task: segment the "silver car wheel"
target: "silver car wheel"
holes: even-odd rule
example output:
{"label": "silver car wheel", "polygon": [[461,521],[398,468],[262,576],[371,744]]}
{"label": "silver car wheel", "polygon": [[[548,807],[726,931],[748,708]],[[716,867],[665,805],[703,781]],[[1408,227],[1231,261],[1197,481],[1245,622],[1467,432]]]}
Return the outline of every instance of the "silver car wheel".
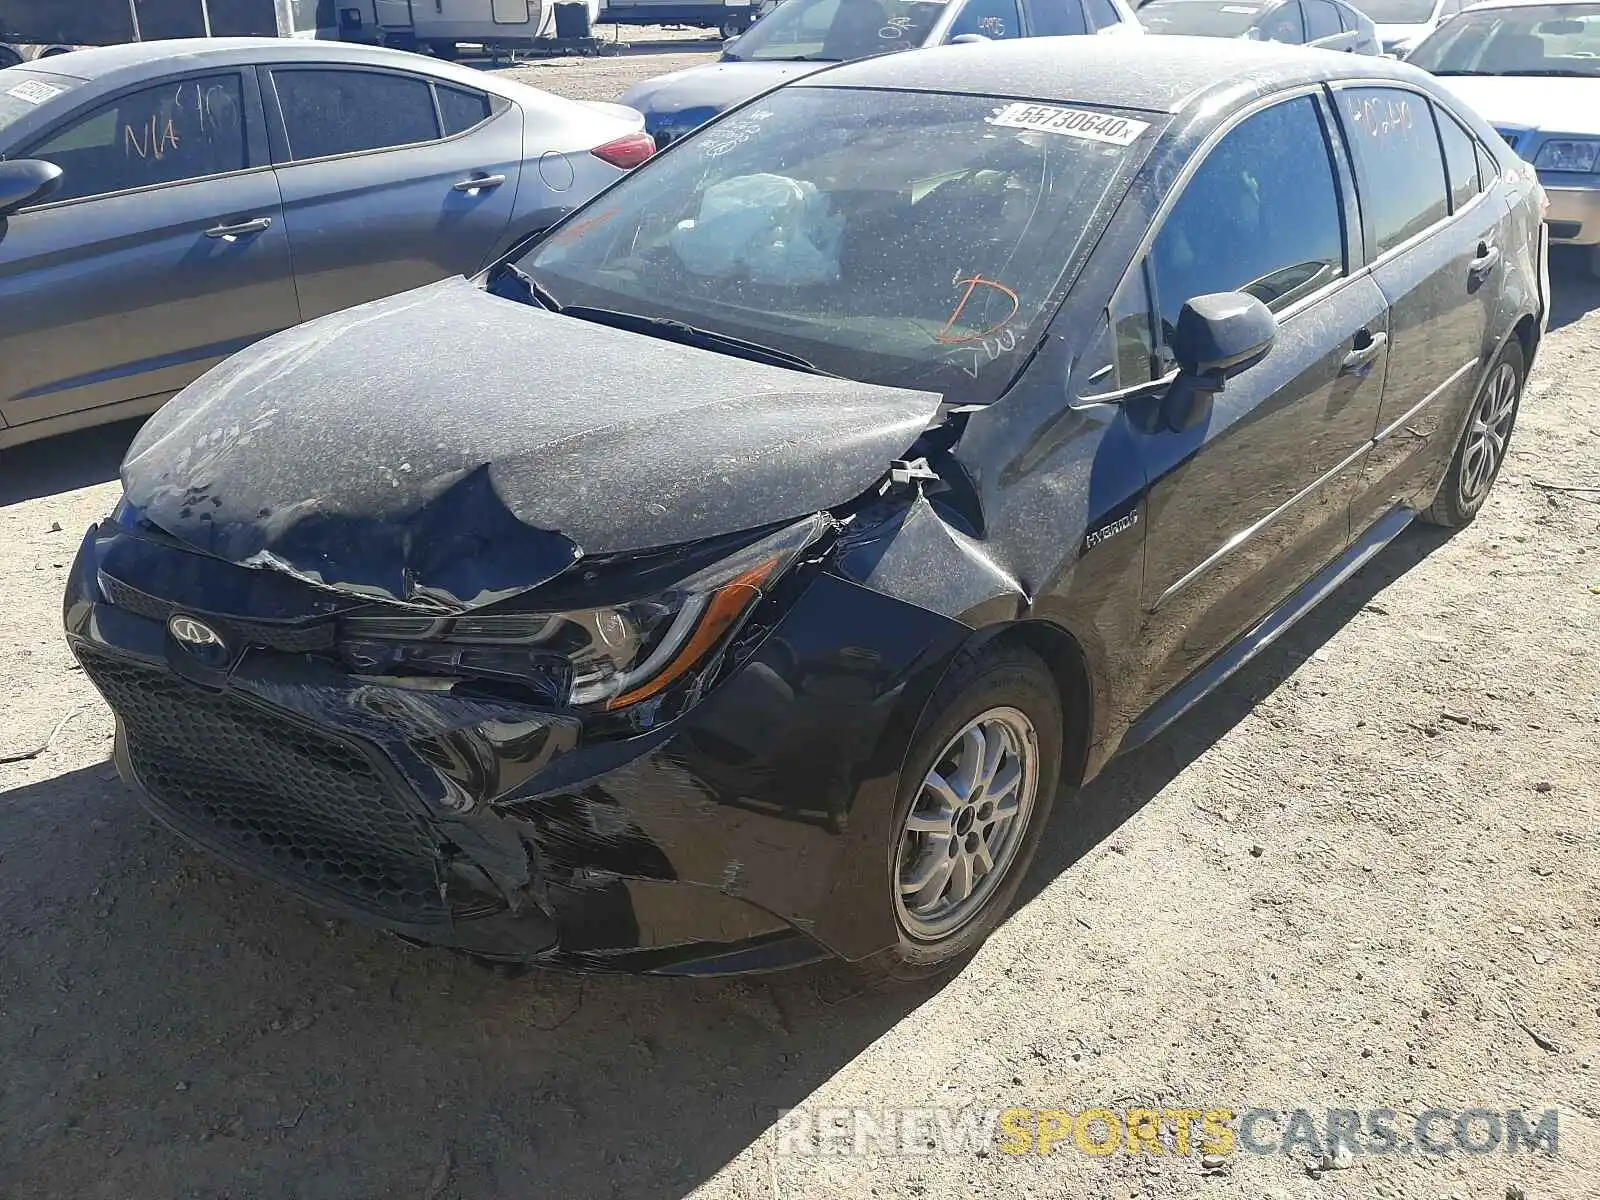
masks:
{"label": "silver car wheel", "polygon": [[1459,478],[1459,499],[1463,508],[1468,509],[1479,503],[1487,492],[1504,457],[1516,408],[1519,390],[1517,373],[1510,363],[1500,363],[1484,388],[1470,419]]}
{"label": "silver car wheel", "polygon": [[1014,861],[1025,836],[1037,792],[1039,751],[1035,728],[1026,714],[1013,707],[995,707],[974,718],[946,745],[930,769],[909,812],[898,841],[895,900],[898,917],[907,934],[927,942],[947,938],[975,918],[997,891]]}

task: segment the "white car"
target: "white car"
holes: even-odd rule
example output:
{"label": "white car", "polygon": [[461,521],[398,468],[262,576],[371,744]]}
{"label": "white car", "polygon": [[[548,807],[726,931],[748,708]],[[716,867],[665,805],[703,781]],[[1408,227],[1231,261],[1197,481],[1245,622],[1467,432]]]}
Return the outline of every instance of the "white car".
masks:
{"label": "white car", "polygon": [[1377,33],[1385,54],[1403,58],[1438,27],[1460,12],[1469,0],[1365,0],[1356,5],[1377,25]]}
{"label": "white car", "polygon": [[1551,244],[1581,247],[1587,254],[1591,272],[1600,277],[1600,0],[1495,0],[1470,7],[1432,34],[1407,57],[1410,62],[1433,73],[1494,127],[1519,155],[1534,166],[1550,202],[1546,217]]}

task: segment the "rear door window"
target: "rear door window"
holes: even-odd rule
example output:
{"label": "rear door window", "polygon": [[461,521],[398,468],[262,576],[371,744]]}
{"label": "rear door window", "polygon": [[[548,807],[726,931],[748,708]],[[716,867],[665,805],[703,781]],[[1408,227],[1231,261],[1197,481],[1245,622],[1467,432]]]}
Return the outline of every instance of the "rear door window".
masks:
{"label": "rear door window", "polygon": [[1054,36],[1079,35],[1087,32],[1083,10],[1077,0],[1032,0],[1028,7],[1030,24],[1034,36]]}
{"label": "rear door window", "polygon": [[50,161],[64,172],[60,188],[49,198],[52,203],[235,172],[248,166],[240,76],[234,72],[176,80],[125,94],[73,120],[21,155]]}
{"label": "rear door window", "polygon": [[1302,44],[1306,39],[1298,0],[1290,0],[1262,18],[1259,26],[1261,40],[1292,44]]}
{"label": "rear door window", "polygon": [[1482,144],[1476,144],[1479,176],[1482,188],[1487,189],[1492,186],[1499,173],[1498,162]]}
{"label": "rear door window", "polygon": [[454,135],[472,128],[488,119],[493,112],[491,99],[483,93],[437,84],[437,93],[446,136]]}
{"label": "rear door window", "polygon": [[1451,212],[1459,211],[1479,193],[1480,189],[1476,142],[1455,120],[1446,110],[1435,106],[1441,143],[1444,151],[1447,176],[1451,195]]}
{"label": "rear door window", "polygon": [[291,160],[299,161],[407,145],[438,139],[440,132],[429,81],[417,77],[386,72],[274,68],[272,77],[283,118]]}
{"label": "rear door window", "polygon": [[1348,88],[1337,92],[1340,111],[1359,174],[1363,211],[1369,224],[1375,256],[1387,252],[1445,218],[1450,208],[1444,164],[1427,99],[1416,93],[1392,88]]}
{"label": "rear door window", "polygon": [[1091,27],[1095,30],[1106,28],[1120,24],[1120,16],[1111,0],[1085,0],[1085,6]]}
{"label": "rear door window", "polygon": [[1303,0],[1306,28],[1306,40],[1310,42],[1339,35],[1342,31],[1337,8],[1326,0]]}
{"label": "rear door window", "polygon": [[1170,211],[1152,247],[1150,258],[1162,343],[1169,341],[1183,304],[1199,295],[1244,290],[1277,312],[1336,279],[1346,270],[1340,196],[1317,102],[1308,95],[1278,103],[1242,121],[1211,150]]}

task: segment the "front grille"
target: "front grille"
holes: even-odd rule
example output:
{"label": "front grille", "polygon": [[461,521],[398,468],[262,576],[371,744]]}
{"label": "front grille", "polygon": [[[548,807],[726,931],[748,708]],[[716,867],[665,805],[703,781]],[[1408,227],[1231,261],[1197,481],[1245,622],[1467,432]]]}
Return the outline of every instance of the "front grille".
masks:
{"label": "front grille", "polygon": [[[330,649],[334,644],[334,626],[331,620],[296,626],[228,617],[218,618],[208,612],[205,619],[220,626],[236,647],[251,646],[294,654]],[[187,610],[174,603],[149,594],[101,570],[98,579],[100,589],[111,605],[148,619],[165,623],[173,614]]]}
{"label": "front grille", "polygon": [[447,918],[436,882],[434,846],[391,783],[364,754],[338,740],[276,716],[238,697],[199,688],[163,670],[80,646],[76,647],[84,669],[122,720],[131,766],[156,805],[200,842],[211,842],[291,884],[303,882],[311,894],[331,893],[374,915],[411,924],[432,924]]}

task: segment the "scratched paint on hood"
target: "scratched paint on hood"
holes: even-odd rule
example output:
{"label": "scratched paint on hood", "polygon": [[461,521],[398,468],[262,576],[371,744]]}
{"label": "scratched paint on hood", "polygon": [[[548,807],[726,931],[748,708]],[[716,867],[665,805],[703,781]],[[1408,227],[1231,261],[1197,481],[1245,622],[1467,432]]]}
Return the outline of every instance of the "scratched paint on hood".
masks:
{"label": "scratched paint on hood", "polygon": [[545,583],[585,555],[615,555],[706,539],[840,505],[871,487],[938,414],[939,396],[788,370],[605,327],[492,296],[458,278],[320,319],[252,346],[193,384],[149,421],[131,446],[121,474],[129,503],[166,532],[227,561],[288,573],[317,584],[382,599],[454,609],[475,607]]}

